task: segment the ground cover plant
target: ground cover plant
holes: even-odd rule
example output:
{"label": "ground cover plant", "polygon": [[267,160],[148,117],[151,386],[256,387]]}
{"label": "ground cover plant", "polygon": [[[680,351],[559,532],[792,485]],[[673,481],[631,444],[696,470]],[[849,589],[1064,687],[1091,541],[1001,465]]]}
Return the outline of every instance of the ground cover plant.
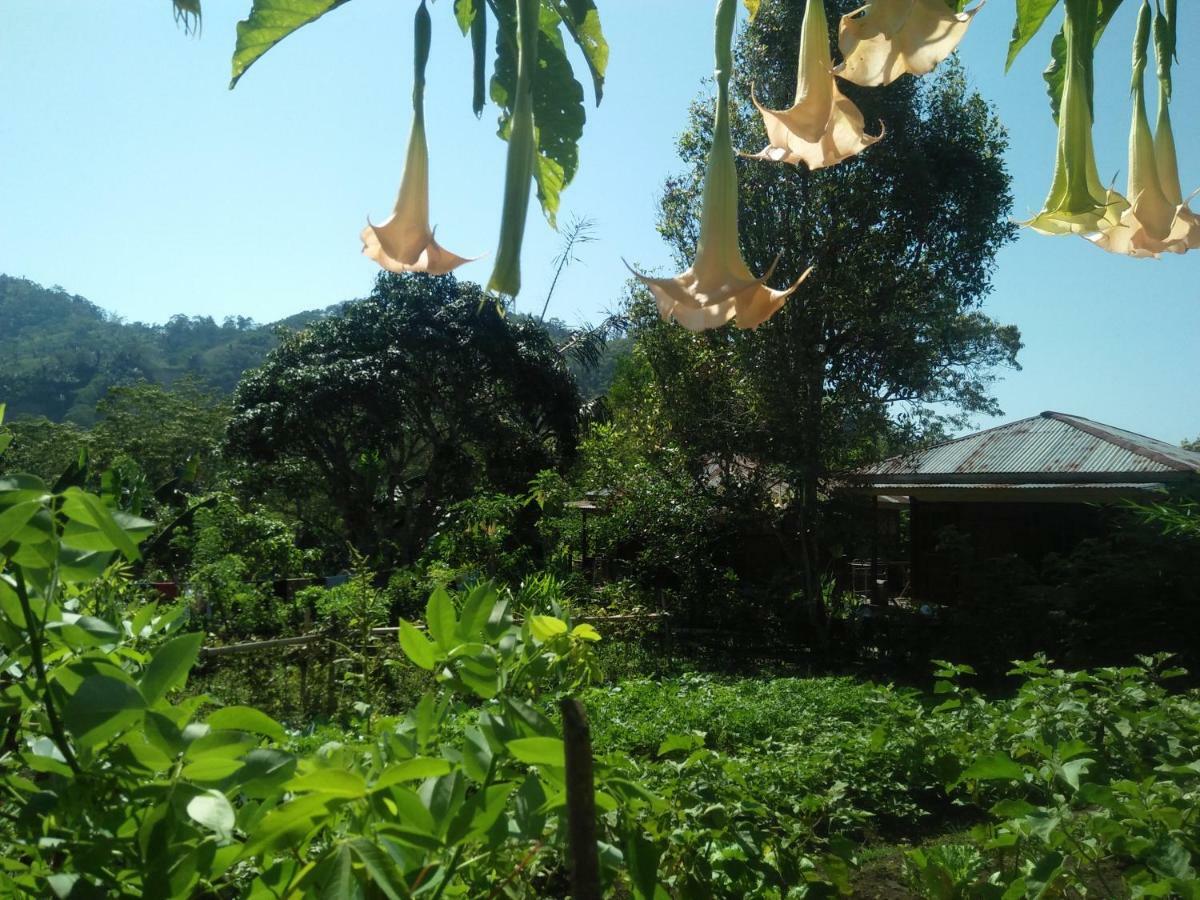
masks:
{"label": "ground cover plant", "polygon": [[[497,889],[506,896],[555,896],[569,891],[560,697],[579,695],[592,715],[600,873],[608,891],[644,897],[853,896],[873,846],[901,852],[916,896],[1196,896],[1200,833],[1200,699],[1170,685],[1184,673],[1155,656],[1126,667],[1067,672],[1040,658],[1016,666],[1011,696],[987,698],[972,687],[970,667],[941,663],[931,692],[842,678],[731,678],[699,674],[604,683],[594,648],[604,635],[573,617],[560,583],[546,577],[509,591],[485,581],[457,595],[436,589],[425,606],[422,627],[401,619],[398,656],[389,662],[368,653],[367,632],[377,619],[377,590],[362,573],[324,599],[326,617],[342,621],[341,687],[354,711],[313,736],[289,731],[251,702],[236,705],[184,688],[205,636],[189,630],[189,611],[142,600],[109,565],[117,557],[133,560],[152,526],[73,486],[56,491],[30,475],[0,480],[0,643],[5,657],[1,882],[8,893],[63,896],[475,896]],[[372,705],[368,684],[385,664],[406,667],[413,697],[398,710]]]}

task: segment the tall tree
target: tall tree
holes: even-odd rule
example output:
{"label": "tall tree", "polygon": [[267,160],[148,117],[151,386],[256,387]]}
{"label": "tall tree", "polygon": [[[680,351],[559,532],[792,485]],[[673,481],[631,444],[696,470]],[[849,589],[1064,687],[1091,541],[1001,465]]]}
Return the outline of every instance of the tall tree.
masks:
{"label": "tall tree", "polygon": [[[635,298],[631,311],[639,347],[658,385],[664,425],[697,462],[751,457],[759,464],[783,469],[794,489],[798,539],[791,544],[818,631],[825,620],[820,604],[821,496],[831,472],[877,455],[897,425],[911,436],[925,428],[999,411],[988,390],[997,367],[1015,367],[1020,333],[987,317],[979,308],[990,289],[996,251],[1012,237],[1010,181],[1003,162],[1007,134],[991,109],[969,86],[961,66],[948,62],[934,78],[903,78],[887,87],[865,90],[843,85],[871,122],[882,121],[887,136],[858,157],[821,171],[755,161],[740,162],[742,246],[751,271],[767,271],[780,255],[772,283],[788,284],[812,264],[815,270],[778,315],[752,333],[727,329],[696,335],[659,322],[648,297]],[[802,0],[764,4],[756,21],[738,38],[738,71],[755,73],[757,95],[766,106],[788,106],[795,86],[794,62],[804,5]],[[685,266],[698,238],[699,190],[712,123],[709,103],[695,105],[690,126],[679,144],[686,171],[669,180],[661,206],[660,229]],[[765,145],[765,134],[745,80],[735,83],[733,125],[736,144],[751,151]],[[831,2],[831,22],[852,5]]]}
{"label": "tall tree", "polygon": [[247,375],[237,390],[227,438],[231,452],[254,466],[266,464],[264,485],[278,484],[296,472],[310,474],[308,483],[289,482],[290,488],[320,495],[337,513],[346,537],[363,552],[407,563],[417,558],[447,507],[481,487],[510,492],[522,491],[537,471],[554,466],[574,452],[580,401],[574,382],[545,330],[535,323],[505,317],[476,285],[442,277],[383,274],[370,297],[284,341],[259,369]]}

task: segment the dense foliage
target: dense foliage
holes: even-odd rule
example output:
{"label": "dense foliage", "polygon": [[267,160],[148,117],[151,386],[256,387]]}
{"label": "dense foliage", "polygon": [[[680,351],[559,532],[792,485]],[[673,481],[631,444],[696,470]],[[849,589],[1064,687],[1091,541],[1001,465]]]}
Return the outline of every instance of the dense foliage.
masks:
{"label": "dense foliage", "polygon": [[554,466],[575,452],[581,401],[567,368],[543,328],[506,318],[476,286],[444,278],[382,275],[372,297],[288,340],[239,385],[228,431],[229,451],[254,467],[257,480],[297,490],[296,473],[322,493],[339,515],[345,538],[363,552],[409,563],[417,558],[448,505],[466,498],[476,486],[519,492],[540,469]]}
{"label": "dense foliage", "polygon": [[[562,895],[566,870],[564,745],[553,702],[597,677],[590,647],[603,637],[543,591],[507,593],[484,583],[456,599],[438,589],[427,602],[425,631],[401,620],[398,643],[409,661],[432,678],[419,702],[403,717],[366,717],[343,738],[311,751],[292,747],[283,727],[257,709],[179,693],[199,655],[202,635],[186,633],[187,610],[122,602],[103,566],[115,551],[133,559],[150,524],[107,509],[100,498],[72,488],[57,494],[29,475],[0,481],[0,640],[9,681],[5,690],[3,884],[7,893],[59,896],[348,896],[363,889],[390,897],[478,895],[499,885],[507,897]],[[955,843],[912,849],[905,857],[917,896],[1082,896],[1099,887],[1107,894],[1198,896],[1200,700],[1167,690],[1175,671],[1148,657],[1137,666],[1068,674],[1039,659],[1016,667],[1020,687],[1011,700],[988,701],[963,683],[970,669],[943,663],[933,696],[833,679],[724,682],[695,677],[663,682],[634,681],[584,694],[593,715],[601,873],[609,887],[643,897],[827,896],[854,893],[860,860],[853,839],[914,834],[911,823],[959,812],[982,823]]]}
{"label": "dense foliage", "polygon": [[[48,289],[23,279],[0,275],[0,388],[12,417],[25,416],[88,424],[98,419],[97,406],[110,387],[146,381],[167,386],[188,375],[223,393],[231,392],[245,370],[258,364],[277,341],[275,326],[260,325],[242,316],[218,324],[210,317],[174,316],[163,326],[124,322],[81,297],[72,295],[58,288]],[[323,313],[302,313],[277,324],[286,328],[300,328]]]}

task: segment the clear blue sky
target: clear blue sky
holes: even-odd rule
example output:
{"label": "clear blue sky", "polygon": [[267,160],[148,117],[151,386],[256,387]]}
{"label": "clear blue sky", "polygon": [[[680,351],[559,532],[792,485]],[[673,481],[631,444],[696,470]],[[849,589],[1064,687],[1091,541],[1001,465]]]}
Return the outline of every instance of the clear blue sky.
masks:
{"label": "clear blue sky", "polygon": [[[356,0],[288,39],[251,70],[233,93],[226,89],[235,26],[249,0],[207,0],[203,36],[192,40],[176,28],[165,0],[5,0],[0,11],[0,271],[67,288],[130,320],[163,321],[172,314],[249,315],[262,322],[368,293],[376,270],[359,252],[358,233],[369,214],[377,222],[391,211],[409,127],[411,1]],[[1007,374],[997,393],[1009,419],[1056,408],[1173,441],[1200,434],[1200,252],[1159,262],[1111,257],[1076,239],[1026,235],[1003,252],[988,312],[1023,329],[1023,372]],[[668,251],[654,229],[656,199],[665,176],[678,167],[673,146],[690,102],[711,70],[710,0],[607,0],[601,5],[612,54],[604,104],[590,109],[580,174],[565,195],[562,209],[597,219],[599,240],[561,281],[550,313],[568,321],[596,320],[619,303],[626,274],[619,257],[669,267]],[[494,109],[477,122],[469,110],[470,56],[451,19],[448,0],[433,6],[434,40],[428,99],[434,221],[443,245],[466,256],[494,251],[505,146],[494,137]],[[1054,137],[1039,74],[1047,58],[1048,34],[1029,46],[1007,78],[1002,69],[1013,4],[993,0],[974,23],[960,51],[978,89],[994,103],[1011,133],[1017,217],[1037,211],[1050,181]],[[1137,6],[1130,0],[1100,50],[1096,139],[1101,171],[1124,188],[1130,22]],[[1200,20],[1183,19],[1174,112],[1185,190],[1200,185]],[[541,309],[559,239],[533,211],[526,243],[523,310]],[[490,271],[486,258],[459,273],[483,282]],[[1200,13],[1181,3],[1183,17]]]}

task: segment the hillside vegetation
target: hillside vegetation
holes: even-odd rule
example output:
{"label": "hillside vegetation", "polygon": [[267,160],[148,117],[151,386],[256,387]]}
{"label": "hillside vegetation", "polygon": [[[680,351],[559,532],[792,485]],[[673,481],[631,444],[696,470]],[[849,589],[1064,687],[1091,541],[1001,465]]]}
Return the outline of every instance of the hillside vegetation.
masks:
{"label": "hillside vegetation", "polygon": [[[0,396],[7,404],[9,419],[40,418],[89,425],[97,421],[97,405],[112,387],[144,381],[169,387],[186,376],[223,394],[230,394],[247,369],[256,368],[278,343],[280,330],[296,331],[341,309],[344,303],[300,313],[266,325],[244,316],[230,317],[219,323],[210,316],[173,315],[165,324],[130,323],[59,287],[44,287],[30,280],[0,274]],[[583,396],[590,398],[602,394],[612,379],[617,355],[628,351],[624,340],[614,342],[598,365],[587,371],[575,371]],[[553,339],[566,337],[568,328],[553,320],[546,325]]]}

